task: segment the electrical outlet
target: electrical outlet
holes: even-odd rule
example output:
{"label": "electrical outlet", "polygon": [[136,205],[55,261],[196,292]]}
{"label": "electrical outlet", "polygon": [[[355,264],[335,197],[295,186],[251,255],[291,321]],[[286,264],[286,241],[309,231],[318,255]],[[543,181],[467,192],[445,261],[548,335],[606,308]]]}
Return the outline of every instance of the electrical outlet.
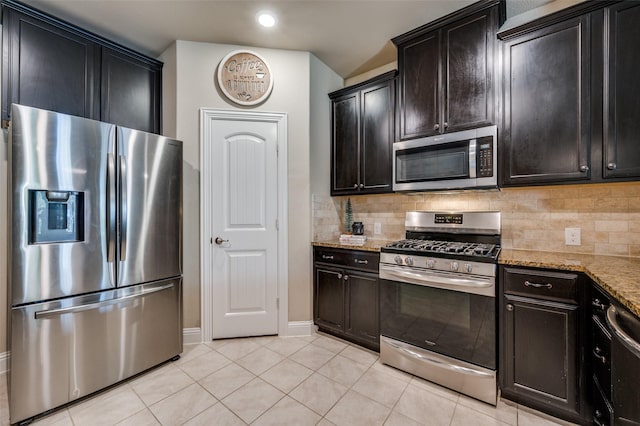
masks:
{"label": "electrical outlet", "polygon": [[568,245],[577,246],[581,245],[581,229],[579,228],[565,228],[565,244]]}
{"label": "electrical outlet", "polygon": [[381,227],[381,223],[376,222],[375,224],[374,222],[374,234],[376,235],[380,235],[382,232]]}

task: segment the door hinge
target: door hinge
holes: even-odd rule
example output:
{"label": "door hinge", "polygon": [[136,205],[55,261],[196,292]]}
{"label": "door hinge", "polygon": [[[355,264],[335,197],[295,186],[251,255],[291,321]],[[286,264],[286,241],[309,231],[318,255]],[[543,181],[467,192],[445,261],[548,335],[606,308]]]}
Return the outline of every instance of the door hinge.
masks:
{"label": "door hinge", "polygon": [[279,223],[278,219],[276,219],[275,224],[276,229],[278,232],[279,228]]}
{"label": "door hinge", "polygon": [[213,244],[213,239],[211,236],[210,240],[210,244]]}
{"label": "door hinge", "polygon": [[279,153],[279,146],[277,143],[276,148],[276,154],[278,157]]}
{"label": "door hinge", "polygon": [[280,299],[278,298],[276,298],[276,308],[279,309],[279,303]]}

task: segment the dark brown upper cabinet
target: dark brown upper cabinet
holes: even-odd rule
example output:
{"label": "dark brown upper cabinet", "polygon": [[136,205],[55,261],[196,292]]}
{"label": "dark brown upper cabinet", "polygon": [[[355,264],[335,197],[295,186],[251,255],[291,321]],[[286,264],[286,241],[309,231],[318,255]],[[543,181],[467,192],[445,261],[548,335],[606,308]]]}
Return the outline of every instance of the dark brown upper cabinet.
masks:
{"label": "dark brown upper cabinet", "polygon": [[398,50],[398,109],[397,120],[399,141],[481,126],[494,123],[495,111],[496,50],[497,46],[496,33],[499,26],[504,20],[504,3],[499,1],[481,1],[459,11],[392,39]]}
{"label": "dark brown upper cabinet", "polygon": [[640,96],[640,56],[638,49],[640,37],[640,2],[622,2],[604,9],[605,46],[603,50],[605,68],[603,97],[604,101],[603,160],[603,178],[640,178],[640,104],[638,100]]}
{"label": "dark brown upper cabinet", "polygon": [[331,181],[331,195],[346,195],[392,192],[392,145],[394,141],[395,85],[395,70],[356,85],[351,86],[329,94],[332,107]]}
{"label": "dark brown upper cabinet", "polygon": [[590,64],[589,60],[590,38],[590,21],[588,16],[581,16],[540,29],[506,41],[504,45],[504,117],[501,138],[503,150],[503,184],[522,184],[561,181],[589,180],[591,175],[590,150]]}
{"label": "dark brown upper cabinet", "polygon": [[3,57],[2,118],[8,119],[12,102],[58,112],[95,119],[99,119],[99,79],[100,49],[95,43],[63,27],[55,25],[12,9],[5,7],[3,11]]}
{"label": "dark brown upper cabinet", "polygon": [[15,103],[108,122],[154,133],[161,133],[161,62],[138,53],[13,0],[2,0],[3,47],[2,116],[4,127],[10,119],[11,104]]}
{"label": "dark brown upper cabinet", "polygon": [[160,129],[162,66],[155,61],[151,61],[123,52],[104,47],[102,51],[102,74],[101,120],[123,126],[155,133],[159,133]]}
{"label": "dark brown upper cabinet", "polygon": [[599,1],[583,3],[497,34],[503,40],[502,101],[502,126],[500,136],[502,154],[501,185],[507,186],[636,180],[640,177],[640,143],[637,136],[640,132],[640,106],[637,101],[640,83],[636,77],[640,72],[640,58],[635,47],[640,36],[640,4],[636,2]]}

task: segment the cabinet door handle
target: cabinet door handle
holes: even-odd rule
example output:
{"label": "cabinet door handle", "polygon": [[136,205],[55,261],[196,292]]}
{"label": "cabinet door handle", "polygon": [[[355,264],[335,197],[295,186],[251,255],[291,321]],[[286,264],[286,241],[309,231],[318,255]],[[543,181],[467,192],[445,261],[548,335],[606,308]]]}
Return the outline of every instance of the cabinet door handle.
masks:
{"label": "cabinet door handle", "polygon": [[340,273],[337,274],[338,279],[342,279],[343,277],[344,276]]}
{"label": "cabinet door handle", "polygon": [[435,130],[439,130],[440,126],[438,123],[436,123],[433,128]]}
{"label": "cabinet door handle", "polygon": [[604,426],[604,425],[600,420],[603,416],[602,412],[599,410],[595,410],[593,418],[594,424],[598,426]]}
{"label": "cabinet door handle", "polygon": [[358,186],[362,189],[362,187],[363,189],[365,185],[362,183]]}
{"label": "cabinet door handle", "polygon": [[444,122],[444,128],[447,129],[449,127],[448,122]]}
{"label": "cabinet door handle", "polygon": [[368,260],[364,259],[366,260],[354,259],[355,263],[360,264],[366,264],[364,265],[368,264]]}
{"label": "cabinet door handle", "polygon": [[592,351],[595,358],[602,362],[604,364],[606,364],[607,360],[605,356],[603,355],[602,354],[602,350],[598,347],[596,346]]}
{"label": "cabinet door handle", "polygon": [[604,311],[607,309],[607,305],[606,305],[603,303],[597,298],[592,301],[592,306],[596,308]]}
{"label": "cabinet door handle", "polygon": [[358,185],[356,182],[353,187],[355,189],[359,188],[358,187]]}
{"label": "cabinet door handle", "polygon": [[514,305],[512,304],[507,304],[506,307],[507,311],[513,311],[514,309]]}
{"label": "cabinet door handle", "polygon": [[553,287],[551,283],[546,283],[544,284],[531,282],[527,280],[527,281],[524,282],[524,285],[528,287],[541,288],[546,288],[550,289]]}
{"label": "cabinet door handle", "polygon": [[349,279],[349,276],[348,275],[344,275],[344,278],[343,278],[345,281]]}
{"label": "cabinet door handle", "polygon": [[613,162],[611,162],[607,164],[607,168],[610,170],[615,170],[617,168],[617,164]]}
{"label": "cabinet door handle", "polygon": [[583,166],[580,166],[580,171],[584,173],[588,172],[589,170],[589,166],[585,165],[581,165]]}
{"label": "cabinet door handle", "polygon": [[334,256],[332,255],[322,255],[322,259],[327,260],[333,260],[334,258]]}

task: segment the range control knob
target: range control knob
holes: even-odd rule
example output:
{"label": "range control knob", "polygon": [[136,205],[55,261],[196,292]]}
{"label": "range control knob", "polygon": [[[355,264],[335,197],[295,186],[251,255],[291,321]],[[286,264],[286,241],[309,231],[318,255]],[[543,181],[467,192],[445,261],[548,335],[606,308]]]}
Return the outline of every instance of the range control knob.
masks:
{"label": "range control knob", "polygon": [[427,261],[427,267],[430,268],[434,268],[435,264],[435,261],[431,259]]}
{"label": "range control knob", "polygon": [[394,258],[394,259],[396,263],[397,264],[401,265],[403,264],[403,260],[402,260],[401,256],[397,255]]}
{"label": "range control knob", "polygon": [[406,257],[405,260],[405,264],[409,266],[413,266],[414,261],[413,260],[411,257]]}
{"label": "range control knob", "polygon": [[472,265],[470,264],[466,264],[465,263],[464,268],[467,273],[471,273],[472,271]]}
{"label": "range control knob", "polygon": [[458,262],[455,262],[455,261],[451,263],[451,270],[456,271],[458,271],[459,267],[459,266]]}

